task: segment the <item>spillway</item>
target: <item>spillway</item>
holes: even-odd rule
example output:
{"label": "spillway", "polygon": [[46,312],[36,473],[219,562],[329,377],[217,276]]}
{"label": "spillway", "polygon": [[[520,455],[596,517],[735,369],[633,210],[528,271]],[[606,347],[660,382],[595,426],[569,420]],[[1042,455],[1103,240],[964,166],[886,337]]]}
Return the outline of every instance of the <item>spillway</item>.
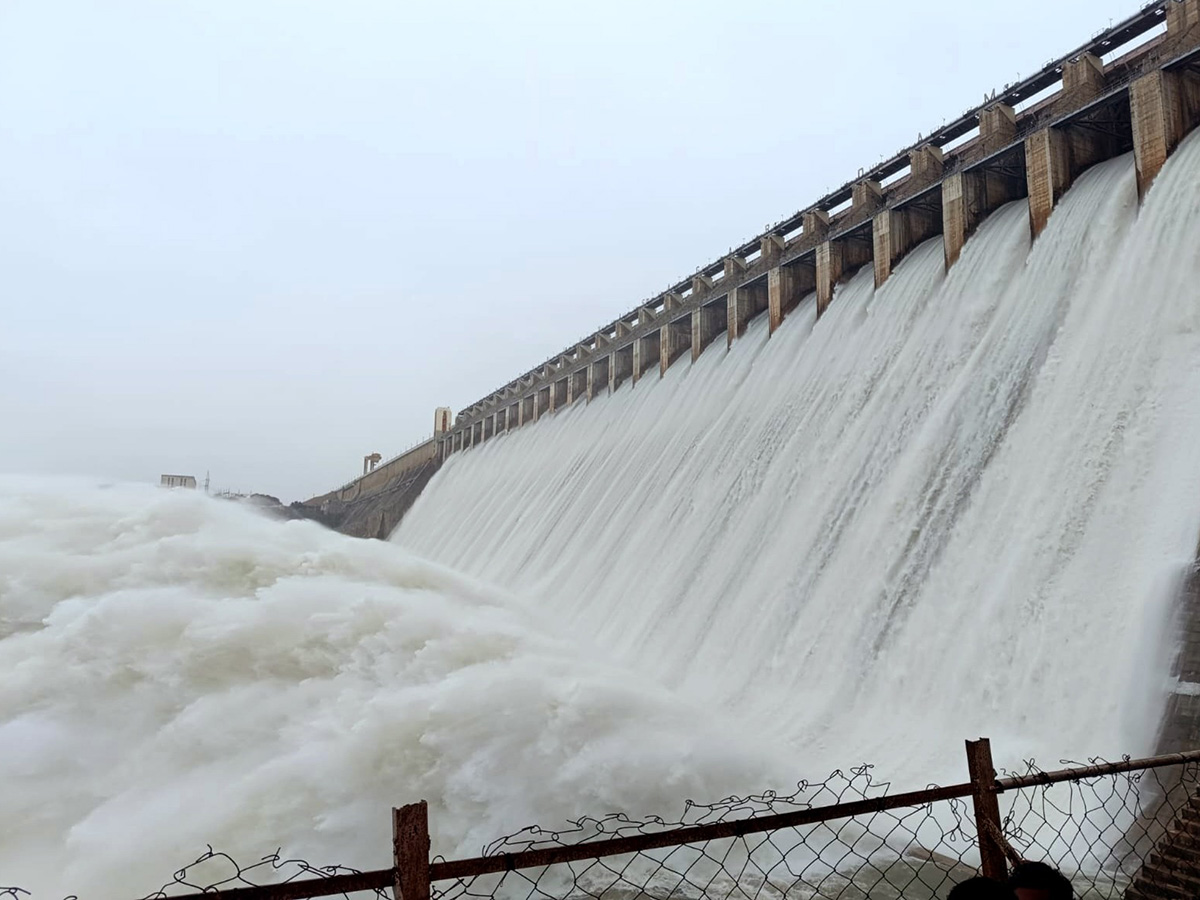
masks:
{"label": "spillway", "polygon": [[45,895],[130,896],[151,892],[210,843],[247,861],[279,848],[318,864],[389,865],[388,808],[422,796],[429,801],[435,853],[471,854],[489,839],[526,824],[609,810],[676,813],[680,802],[778,786],[867,760],[900,788],[963,779],[962,738],[991,736],[999,763],[1149,750],[1170,681],[1172,600],[1200,533],[1200,133],[1179,148],[1138,212],[1132,160],[1120,157],[1085,173],[1031,248],[1023,202],[993,213],[946,275],[938,240],[916,249],[878,292],[865,271],[845,283],[819,322],[810,297],[769,340],[761,318],[728,352],[712,347],[697,360],[451,457],[388,543],[351,540],[308,523],[277,524],[235,504],[183,493],[69,482],[0,479],[0,879]]}
{"label": "spillway", "polygon": [[1030,248],[1026,202],[1011,203],[987,220],[956,266],[944,275],[940,238],[917,249],[878,292],[868,267],[843,286],[819,323],[810,297],[769,340],[764,316],[728,352],[709,350],[696,361],[452,456],[394,535],[396,543],[513,591],[560,630],[590,641],[606,658],[694,704],[737,720],[742,731],[794,758],[797,771],[869,759],[903,783],[962,777],[961,739],[989,735],[1000,762],[1151,750],[1170,669],[1169,611],[1177,584],[1194,557],[1200,526],[1200,144],[1193,135],[1138,213],[1132,157],[1117,158],[1086,172]]}

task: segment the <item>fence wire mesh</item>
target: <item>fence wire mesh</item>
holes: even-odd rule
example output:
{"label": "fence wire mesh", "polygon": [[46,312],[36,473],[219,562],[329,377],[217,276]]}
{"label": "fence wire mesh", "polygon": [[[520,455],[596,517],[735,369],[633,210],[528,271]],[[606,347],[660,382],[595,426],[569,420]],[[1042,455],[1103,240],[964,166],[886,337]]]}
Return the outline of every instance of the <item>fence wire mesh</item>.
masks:
{"label": "fence wire mesh", "polygon": [[[711,898],[715,900],[764,900],[768,898],[930,898],[944,895],[952,884],[978,873],[973,823],[968,806],[962,800],[949,800],[851,818],[618,856],[468,878],[432,885],[435,900],[578,900],[592,898],[607,900]],[[870,765],[836,772],[821,782],[801,782],[794,793],[733,797],[711,804],[688,803],[679,819],[671,821],[655,817],[640,820],[621,815],[579,819],[568,829],[529,828],[487,846],[484,856],[536,850],[778,814],[885,796],[891,785],[875,781]]]}
{"label": "fence wire mesh", "polygon": [[[745,836],[433,884],[435,900],[639,900],[647,897],[656,900],[778,900],[796,898],[828,900],[925,900],[946,895],[954,884],[980,873],[974,817],[967,801],[952,799]],[[1200,779],[1200,764],[1191,764],[1095,776],[1051,784],[1036,784],[1001,792],[1002,832],[1010,858],[1050,863],[1070,878],[1080,900],[1115,900],[1122,896],[1154,852],[1161,852],[1189,808],[1200,823],[1200,802],[1194,794]],[[622,815],[580,819],[568,829],[529,828],[485,847],[484,856],[544,849],[787,812],[884,796],[890,785],[874,781],[869,766],[835,772],[823,783],[802,782],[792,795],[763,794],[706,805],[689,803],[679,820],[635,819]],[[1018,772],[1002,774],[1040,778],[1047,774],[1031,761]]]}
{"label": "fence wire mesh", "polygon": [[[158,889],[141,896],[139,900],[161,900],[199,893],[213,893],[240,888],[285,885],[295,881],[328,878],[339,875],[357,874],[362,870],[340,865],[316,866],[303,859],[284,856],[281,849],[244,865],[231,855],[208,846],[195,860],[181,867]],[[322,896],[356,897],[360,900],[393,900],[390,890],[357,891],[352,894],[331,892]],[[0,900],[32,900],[30,892],[20,888],[0,886]],[[69,895],[62,900],[80,900],[80,895]]]}
{"label": "fence wire mesh", "polygon": [[[197,859],[176,871],[171,879],[151,893],[142,896],[139,900],[165,900],[172,897],[203,892],[216,892],[239,888],[286,884],[294,881],[360,873],[361,870],[341,865],[314,866],[304,859],[284,857],[281,849],[243,866],[231,855],[215,850],[210,846]],[[392,900],[390,891],[379,890],[325,895],[347,897],[352,896],[366,900],[373,896],[381,900]]]}
{"label": "fence wire mesh", "polygon": [[[432,883],[431,900],[790,900],[929,900],[946,896],[953,885],[978,873],[979,856],[975,823],[969,800],[942,800],[743,835]],[[1023,785],[1000,792],[1001,834],[1010,858],[1049,862],[1072,880],[1080,900],[1117,900],[1144,874],[1143,866],[1183,841],[1187,853],[1200,833],[1200,760],[1182,764],[1037,783],[1048,775],[1031,761],[1016,772],[1000,772],[1000,784],[1017,777]],[[688,802],[679,818],[634,818],[624,814],[582,818],[562,828],[529,827],[483,847],[484,858],[569,847],[711,824],[737,822],[889,796],[891,783],[876,780],[869,765],[834,772],[823,781],[802,781],[791,794],[765,793],[704,804]],[[185,895],[317,880],[360,872],[341,865],[316,866],[278,851],[243,866],[232,856],[209,847],[142,900],[165,900]],[[0,900],[33,900],[25,890],[0,885]],[[355,891],[364,900],[391,898],[390,889]],[[332,888],[321,896],[352,896]]]}
{"label": "fence wire mesh", "polygon": [[[1200,822],[1196,791],[1200,781],[1200,763],[1190,762],[1181,765],[1130,771],[1051,784],[1041,784],[1001,793],[1002,830],[1011,846],[1021,858],[1049,863],[1071,878],[1078,897],[1099,900],[1120,899],[1154,853],[1163,851],[1178,833],[1185,830],[1193,815]],[[1041,777],[1046,774],[1031,761],[1022,770],[1004,775]],[[1106,760],[1090,759],[1088,766],[1103,765]],[[1086,765],[1068,761],[1067,767]]]}

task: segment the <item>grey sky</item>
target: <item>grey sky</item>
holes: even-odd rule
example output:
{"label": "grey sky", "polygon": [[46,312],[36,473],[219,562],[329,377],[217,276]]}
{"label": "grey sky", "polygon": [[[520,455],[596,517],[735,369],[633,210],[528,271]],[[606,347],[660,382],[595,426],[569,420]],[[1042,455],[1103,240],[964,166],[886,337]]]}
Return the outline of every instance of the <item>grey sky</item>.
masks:
{"label": "grey sky", "polygon": [[156,481],[159,472],[212,473],[214,486],[264,491],[292,500],[327,490],[354,475],[367,451],[392,455],[430,431],[436,405],[458,410],[872,164],[1137,8],[1130,0],[842,2],[440,2],[231,0],[224,2],[4,0],[0,16],[0,470]]}

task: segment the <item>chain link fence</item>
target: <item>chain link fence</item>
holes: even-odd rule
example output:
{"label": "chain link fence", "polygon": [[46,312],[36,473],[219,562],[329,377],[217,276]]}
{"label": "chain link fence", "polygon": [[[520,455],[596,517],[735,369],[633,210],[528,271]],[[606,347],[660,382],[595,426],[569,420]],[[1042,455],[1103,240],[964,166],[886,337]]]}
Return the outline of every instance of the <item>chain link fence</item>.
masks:
{"label": "chain link fence", "polygon": [[[490,843],[476,859],[429,860],[427,812],[423,803],[396,811],[396,857],[392,868],[364,872],[340,865],[317,866],[278,852],[246,864],[210,847],[142,900],[220,895],[221,900],[291,900],[320,896],[391,897],[399,883],[405,900],[813,900],[928,900],[945,897],[954,884],[980,873],[989,839],[1013,862],[1024,859],[1050,863],[1070,878],[1081,900],[1121,899],[1147,863],[1181,832],[1200,827],[1200,755],[1199,751],[1150,760],[1092,761],[1049,773],[1029,762],[1017,772],[992,772],[989,758],[984,775],[970,783],[897,794],[866,765],[833,772],[824,780],[800,782],[792,793],[730,797],[711,804],[688,802],[677,818],[635,818],[622,814],[582,818],[561,828],[530,827]],[[999,800],[999,818],[980,818],[981,793]],[[19,888],[0,886],[0,900],[38,900]],[[401,818],[418,828],[411,840],[402,838]]]}
{"label": "chain link fence", "polygon": [[[848,818],[596,859],[463,878],[433,885],[434,900],[539,900],[711,898],[718,900],[759,900],[763,898],[929,898],[943,896],[954,883],[979,873],[973,822],[967,802],[955,798],[906,808],[885,810]],[[624,815],[580,819],[567,829],[529,828],[489,845],[482,855],[492,857],[634,836],[669,832],[701,825],[742,821],[885,797],[891,785],[875,781],[870,765],[835,771],[825,781],[800,783],[795,793],[733,797],[711,804],[688,803],[679,819],[634,819]]]}
{"label": "chain link fence", "polygon": [[[1200,781],[1200,761],[1190,760],[1180,765],[1130,770],[1050,783],[1032,783],[999,795],[1003,817],[1002,831],[1009,845],[1020,858],[1050,863],[1072,879],[1077,897],[1102,899],[1121,898],[1177,820],[1181,824],[1193,815],[1200,823],[1200,811],[1196,807],[1196,794]],[[1030,761],[1020,773],[1003,773],[1008,777],[1025,781],[1043,781],[1049,775]],[[1094,758],[1087,763],[1067,763],[1071,769],[1103,769],[1112,764]]]}

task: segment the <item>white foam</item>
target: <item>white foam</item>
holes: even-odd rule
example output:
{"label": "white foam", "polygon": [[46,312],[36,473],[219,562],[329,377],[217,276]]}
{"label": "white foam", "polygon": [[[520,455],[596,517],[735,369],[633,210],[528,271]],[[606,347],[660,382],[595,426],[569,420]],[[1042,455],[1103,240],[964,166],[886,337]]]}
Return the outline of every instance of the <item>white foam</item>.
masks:
{"label": "white foam", "polygon": [[729,733],[720,721],[548,634],[503,595],[410,556],[393,545],[345,538],[310,523],[276,523],[230,503],[186,492],[0,479],[0,880],[44,896],[135,897],[155,889],[212,843],[246,864],[280,846],[319,865],[390,866],[390,807],[423,798],[430,802],[435,851],[474,856],[492,838],[535,821],[559,821],[567,810],[674,809],[678,796],[714,797],[774,780],[768,754]]}

